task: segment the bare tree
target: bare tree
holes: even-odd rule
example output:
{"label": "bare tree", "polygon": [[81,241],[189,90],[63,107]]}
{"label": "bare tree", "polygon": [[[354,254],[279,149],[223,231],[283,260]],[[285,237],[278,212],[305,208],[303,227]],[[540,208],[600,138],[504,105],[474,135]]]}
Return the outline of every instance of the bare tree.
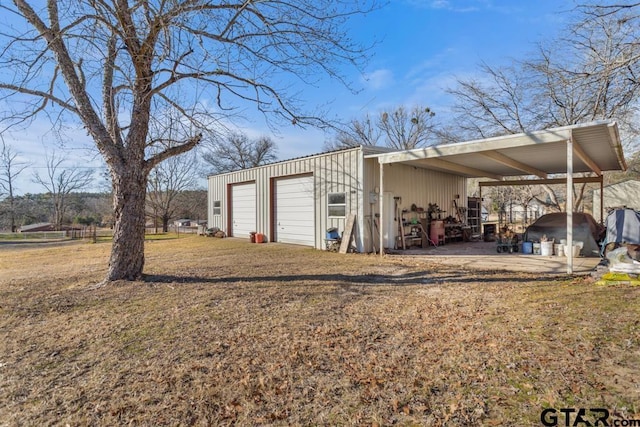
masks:
{"label": "bare tree", "polygon": [[428,107],[417,106],[408,111],[405,107],[400,106],[390,113],[384,111],[381,115],[378,125],[385,139],[385,145],[401,150],[406,150],[425,146],[429,145],[430,139],[435,136],[433,119],[436,114]]}
{"label": "bare tree", "polygon": [[640,46],[637,42],[640,32],[636,25],[630,25],[628,19],[618,16],[610,16],[595,18],[587,14],[567,35],[548,48],[540,47],[538,60],[528,62],[527,66],[533,70],[542,94],[540,99],[546,101],[548,119],[553,124],[570,124],[599,119],[615,118],[625,125],[630,122],[635,122],[640,84],[638,77],[640,70]]}
{"label": "bare tree", "polygon": [[11,232],[15,232],[17,228],[16,223],[15,196],[16,187],[15,184],[18,177],[30,164],[26,162],[22,162],[17,159],[18,153],[13,151],[10,145],[6,144],[3,138],[0,137],[2,144],[2,148],[0,152],[0,197],[6,197],[6,212],[2,212],[8,215],[9,224]]}
{"label": "bare tree", "polygon": [[71,193],[79,191],[87,187],[93,180],[93,170],[84,168],[72,167],[63,168],[65,158],[56,156],[55,152],[50,155],[46,155],[46,165],[47,175],[42,177],[38,172],[34,172],[34,181],[43,186],[50,195],[53,203],[52,222],[57,230],[61,229],[68,206],[68,199]]}
{"label": "bare tree", "polygon": [[[623,12],[627,12],[640,7],[640,2],[625,0],[624,0],[610,4],[603,4],[597,1],[593,1],[589,3],[578,4],[578,8],[587,16],[597,17],[599,18],[614,15]],[[632,14],[626,16],[627,19],[634,19],[638,17]]]}
{"label": "bare tree", "polygon": [[[112,250],[105,282],[141,279],[144,265],[144,238],[146,187],[148,174],[163,160],[191,150],[201,142],[205,132],[216,132],[220,125],[250,105],[270,117],[294,124],[323,126],[328,124],[316,115],[306,113],[297,102],[297,83],[312,83],[327,75],[349,85],[341,71],[341,65],[360,67],[366,58],[367,50],[349,40],[347,23],[352,16],[370,11],[375,0],[356,2],[345,0],[274,0],[254,1],[170,0],[159,2],[147,0],[87,1],[53,0],[32,3],[27,0],[14,0],[0,5],[15,24],[2,26],[0,64],[4,70],[0,82],[0,89],[8,96],[16,96],[28,106],[22,111],[11,111],[4,118],[14,124],[31,120],[39,112],[49,113],[52,118],[78,119],[91,136],[108,167],[112,178],[115,226]],[[169,141],[155,139],[149,128],[178,113],[184,126]]]}
{"label": "bare tree", "polygon": [[193,190],[188,190],[180,192],[178,199],[179,208],[176,215],[182,218],[187,218],[199,220],[207,219],[207,199],[208,197],[207,190],[203,189],[195,189]]}
{"label": "bare tree", "polygon": [[483,63],[480,68],[481,78],[474,78],[466,80],[458,79],[456,87],[447,91],[457,99],[453,107],[457,131],[466,139],[484,138],[507,134],[513,134],[522,132],[540,125],[540,119],[536,113],[537,107],[533,105],[535,94],[531,81],[531,76],[526,76],[517,64],[507,67],[495,68]]}
{"label": "bare tree", "polygon": [[[576,23],[566,31],[566,35],[546,46],[541,46],[535,58],[514,62],[511,66],[498,68],[482,65],[482,79],[458,80],[458,86],[450,91],[457,99],[455,109],[458,113],[455,119],[470,137],[483,137],[525,132],[541,128],[563,126],[594,120],[615,118],[633,142],[639,134],[636,127],[640,82],[637,77],[640,70],[639,44],[634,41],[639,39],[638,27],[618,15],[604,14],[597,16],[583,11]],[[562,187],[541,186],[546,195],[538,194],[537,199],[555,209],[564,209],[560,201],[566,198]],[[585,184],[581,184],[574,189],[574,206],[579,210],[585,194]]]}
{"label": "bare tree", "polygon": [[437,126],[434,120],[435,113],[428,107],[416,106],[409,110],[401,105],[390,112],[383,111],[374,120],[368,113],[363,120],[353,119],[343,130],[339,131],[333,141],[325,143],[325,148],[329,149],[342,148],[363,145],[378,145],[382,138],[385,146],[401,150],[406,150],[426,146],[437,142]]}
{"label": "bare tree", "polygon": [[179,199],[182,192],[193,189],[197,186],[199,167],[197,154],[192,152],[173,157],[157,165],[152,171],[148,179],[147,200],[147,217],[153,220],[157,230],[157,220],[161,220],[163,232],[167,232],[168,228],[169,222],[180,208]]}
{"label": "bare tree", "polygon": [[209,164],[212,168],[212,173],[216,174],[260,166],[277,160],[277,148],[273,140],[265,136],[259,138],[255,140],[251,140],[243,133],[236,132],[230,134],[222,141],[214,144],[213,149],[203,155],[203,160]]}
{"label": "bare tree", "polygon": [[336,149],[354,147],[361,145],[375,146],[378,145],[381,137],[381,132],[379,127],[377,121],[373,119],[368,112],[363,119],[353,119],[342,129],[337,132],[334,139],[325,143],[325,149],[329,150]]}
{"label": "bare tree", "polygon": [[626,158],[627,167],[627,171],[616,172],[609,174],[605,183],[608,184],[615,183],[631,179],[640,180],[640,151],[637,151],[630,156]]}

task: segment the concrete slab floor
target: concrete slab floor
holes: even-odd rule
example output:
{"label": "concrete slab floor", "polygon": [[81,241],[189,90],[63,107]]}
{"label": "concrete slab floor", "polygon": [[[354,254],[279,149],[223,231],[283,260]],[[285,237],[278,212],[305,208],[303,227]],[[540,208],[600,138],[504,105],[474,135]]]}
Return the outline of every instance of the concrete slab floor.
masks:
{"label": "concrete slab floor", "polygon": [[[422,260],[428,260],[439,264],[467,269],[490,270],[499,270],[519,272],[531,272],[554,275],[567,275],[567,261],[565,256],[546,256],[518,253],[497,253],[497,242],[480,242],[454,242],[435,247],[431,246],[425,249],[415,247],[405,250],[393,251],[388,255],[402,257],[417,257]],[[598,256],[592,257],[579,256],[573,259],[573,275],[589,275],[601,260]]]}

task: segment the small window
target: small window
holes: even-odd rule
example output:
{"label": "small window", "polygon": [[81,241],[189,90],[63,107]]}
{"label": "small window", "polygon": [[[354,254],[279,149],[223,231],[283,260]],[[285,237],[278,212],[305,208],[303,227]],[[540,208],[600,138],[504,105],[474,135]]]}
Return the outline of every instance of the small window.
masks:
{"label": "small window", "polygon": [[328,193],[328,217],[346,217],[346,193]]}
{"label": "small window", "polygon": [[221,215],[221,201],[214,201],[213,204],[213,215]]}

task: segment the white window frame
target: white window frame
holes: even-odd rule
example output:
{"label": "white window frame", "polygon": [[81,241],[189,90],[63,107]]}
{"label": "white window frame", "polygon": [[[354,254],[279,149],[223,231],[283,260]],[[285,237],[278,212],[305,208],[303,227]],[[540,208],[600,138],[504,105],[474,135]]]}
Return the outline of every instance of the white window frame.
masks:
{"label": "white window frame", "polygon": [[213,202],[213,215],[216,216],[220,216],[221,214],[221,201],[219,200]]}
{"label": "white window frame", "polygon": [[[327,194],[327,214],[329,218],[342,218],[346,217],[346,210],[347,212],[346,204],[346,200],[347,200],[345,192],[334,192]],[[341,215],[331,215],[332,208],[339,208],[340,206],[343,210],[345,212]],[[344,200],[340,203],[331,203],[332,196],[342,196]]]}

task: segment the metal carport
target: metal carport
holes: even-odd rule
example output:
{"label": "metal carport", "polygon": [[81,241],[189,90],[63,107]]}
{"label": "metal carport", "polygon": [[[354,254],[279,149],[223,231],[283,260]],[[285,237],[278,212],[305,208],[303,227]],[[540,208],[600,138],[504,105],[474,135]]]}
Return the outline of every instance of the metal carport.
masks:
{"label": "metal carport", "polygon": [[[627,170],[617,124],[614,120],[607,120],[574,125],[526,133],[516,134],[484,139],[367,156],[378,159],[379,169],[380,194],[384,194],[384,173],[385,165],[399,163],[455,174],[470,178],[488,178],[493,180],[480,185],[523,185],[522,181],[510,181],[505,178],[523,176],[534,176],[538,178],[526,181],[527,185],[550,183],[566,183],[567,194],[572,194],[573,184],[581,182],[600,182],[602,188],[602,175],[604,171]],[[573,244],[572,225],[573,198],[567,196],[567,243],[570,248]],[[380,197],[380,241],[384,240],[384,199]],[[573,274],[573,253],[567,255],[567,273]],[[591,177],[583,178],[574,178],[573,173],[591,173]],[[562,174],[566,177],[559,179],[549,179],[549,175]]]}

